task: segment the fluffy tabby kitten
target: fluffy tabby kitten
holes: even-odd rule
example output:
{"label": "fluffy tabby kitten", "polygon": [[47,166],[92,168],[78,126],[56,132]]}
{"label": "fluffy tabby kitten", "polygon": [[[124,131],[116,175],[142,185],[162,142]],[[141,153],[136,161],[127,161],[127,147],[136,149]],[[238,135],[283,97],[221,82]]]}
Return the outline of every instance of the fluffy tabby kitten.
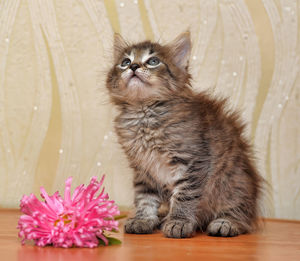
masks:
{"label": "fluffy tabby kitten", "polygon": [[[113,102],[119,108],[120,113],[115,120],[115,128],[120,142],[135,173],[134,180],[136,213],[134,218],[127,220],[125,232],[138,234],[151,233],[160,225],[165,236],[175,238],[191,237],[198,228],[213,236],[234,236],[252,231],[256,223],[258,198],[261,184],[261,180],[254,166],[250,147],[242,134],[243,128],[236,113],[225,112],[224,101],[213,99],[204,93],[194,93],[190,87],[191,76],[188,71],[188,62],[191,49],[190,33],[180,34],[171,44],[162,45],[148,41],[132,45],[127,44],[120,35],[116,34],[114,41],[114,65],[108,73],[107,86]],[[168,213],[161,222],[157,211],[164,202],[168,204]]]}

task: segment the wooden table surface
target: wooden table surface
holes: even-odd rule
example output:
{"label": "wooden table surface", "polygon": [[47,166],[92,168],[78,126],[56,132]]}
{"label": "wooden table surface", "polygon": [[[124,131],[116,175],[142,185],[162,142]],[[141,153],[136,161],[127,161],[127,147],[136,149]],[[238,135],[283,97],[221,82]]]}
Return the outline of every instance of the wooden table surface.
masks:
{"label": "wooden table surface", "polygon": [[211,237],[198,233],[195,237],[188,239],[172,239],[164,238],[160,232],[150,235],[132,235],[123,233],[123,221],[120,226],[121,231],[115,236],[122,241],[122,245],[106,246],[101,246],[93,249],[79,248],[66,249],[50,247],[38,247],[34,246],[30,243],[22,246],[17,236],[18,230],[16,229],[17,223],[20,213],[18,210],[1,210],[0,211],[0,261],[33,261],[37,260],[41,261],[56,260],[54,261],[100,260],[112,261],[119,260],[181,260],[185,261],[190,260],[261,260],[281,260],[285,261],[296,260],[300,261],[300,221],[266,220],[264,227],[261,231],[251,235],[243,235],[232,238],[227,238]]}

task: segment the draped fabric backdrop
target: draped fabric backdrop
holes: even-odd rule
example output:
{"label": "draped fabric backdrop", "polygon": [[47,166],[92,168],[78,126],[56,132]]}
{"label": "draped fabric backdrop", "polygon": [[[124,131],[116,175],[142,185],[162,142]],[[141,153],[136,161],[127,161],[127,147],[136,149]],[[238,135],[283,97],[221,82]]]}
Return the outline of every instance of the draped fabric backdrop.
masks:
{"label": "draped fabric backdrop", "polygon": [[118,32],[131,41],[150,39],[165,43],[187,29],[191,31],[193,46],[190,64],[194,88],[198,90],[209,89],[212,94],[229,97],[230,107],[241,110],[243,119],[248,123],[247,133],[255,147],[258,163],[262,176],[268,181],[272,188],[264,201],[265,215],[279,218],[300,219],[300,87],[299,59],[300,55],[300,0],[294,0],[134,0],[0,0],[0,207],[17,207],[23,194],[39,193],[39,187],[43,185],[50,194],[63,188],[65,179],[70,175],[74,176],[73,186],[88,182],[91,176],[106,173],[105,186],[112,199],[122,206],[129,208],[132,204],[132,172],[115,136],[112,121],[116,113],[109,101],[105,86],[105,73],[111,65],[113,32]]}

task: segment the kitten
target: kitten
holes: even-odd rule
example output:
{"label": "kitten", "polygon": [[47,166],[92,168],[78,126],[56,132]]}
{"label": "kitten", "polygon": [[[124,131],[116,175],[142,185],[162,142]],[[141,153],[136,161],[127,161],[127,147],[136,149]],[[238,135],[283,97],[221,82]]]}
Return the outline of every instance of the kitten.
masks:
{"label": "kitten", "polygon": [[190,87],[191,76],[188,71],[188,64],[191,47],[190,35],[188,32],[180,35],[172,42],[167,45],[162,45],[148,41],[132,45],[127,44],[120,35],[116,34],[114,41],[114,65],[109,72],[107,78],[107,85],[112,101],[119,109],[120,113],[115,120],[116,133],[134,171],[134,180],[136,213],[134,218],[127,220],[125,232],[138,234],[151,233],[160,225],[158,210],[163,203],[167,203],[169,210],[162,223],[162,230],[166,237],[179,238],[191,237],[198,228],[213,236],[233,236],[253,231],[256,223],[258,198],[262,181],[253,163],[251,149],[243,134],[243,126],[240,122],[236,113],[227,112],[224,108],[225,101],[213,99],[204,93],[194,93]]}

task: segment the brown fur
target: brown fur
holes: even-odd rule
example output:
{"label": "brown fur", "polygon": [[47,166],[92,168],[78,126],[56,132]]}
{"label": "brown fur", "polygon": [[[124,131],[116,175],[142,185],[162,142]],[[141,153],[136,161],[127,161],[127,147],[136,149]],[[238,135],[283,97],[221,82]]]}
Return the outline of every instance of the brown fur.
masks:
{"label": "brown fur", "polygon": [[[192,236],[198,227],[212,236],[232,236],[253,231],[255,227],[258,209],[258,200],[262,181],[255,168],[249,143],[243,136],[243,127],[236,113],[225,111],[225,100],[214,99],[204,93],[194,93],[190,87],[190,75],[188,71],[188,59],[191,45],[189,35],[185,32],[168,45],[162,45],[148,41],[129,46],[119,35],[115,36],[115,64],[108,74],[107,84],[112,100],[120,110],[120,114],[115,120],[115,127],[121,144],[135,173],[134,179],[136,216],[128,220],[124,230],[129,233],[151,233],[161,222],[158,216],[158,210],[162,203],[168,204],[169,210],[162,222],[162,230],[167,237],[179,238]],[[131,65],[135,63],[140,67],[136,70],[142,77],[130,85],[132,69],[119,67],[125,57],[132,57]],[[156,68],[150,68],[146,62],[141,62],[144,56],[157,56],[161,62]]]}

